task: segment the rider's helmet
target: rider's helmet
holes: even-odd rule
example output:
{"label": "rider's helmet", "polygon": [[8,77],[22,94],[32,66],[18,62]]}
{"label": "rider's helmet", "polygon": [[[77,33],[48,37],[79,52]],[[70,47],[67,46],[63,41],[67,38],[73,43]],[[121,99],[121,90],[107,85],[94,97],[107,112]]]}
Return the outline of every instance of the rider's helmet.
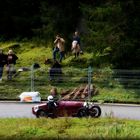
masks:
{"label": "rider's helmet", "polygon": [[53,102],[54,100],[53,96],[51,95],[49,95],[47,99],[48,99],[49,102]]}

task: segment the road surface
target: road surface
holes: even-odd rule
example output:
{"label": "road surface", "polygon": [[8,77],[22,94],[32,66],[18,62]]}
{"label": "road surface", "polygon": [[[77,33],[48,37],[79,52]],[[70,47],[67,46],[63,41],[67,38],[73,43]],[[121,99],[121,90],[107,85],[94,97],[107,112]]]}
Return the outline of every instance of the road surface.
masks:
{"label": "road surface", "polygon": [[[115,104],[100,104],[102,105],[98,105],[101,107],[102,113],[101,117],[109,117],[124,118],[131,119],[140,120],[140,105],[131,105]],[[28,103],[12,102],[0,102],[0,118],[30,118],[34,118],[36,117],[32,114],[31,109],[34,105],[38,104],[40,103]]]}

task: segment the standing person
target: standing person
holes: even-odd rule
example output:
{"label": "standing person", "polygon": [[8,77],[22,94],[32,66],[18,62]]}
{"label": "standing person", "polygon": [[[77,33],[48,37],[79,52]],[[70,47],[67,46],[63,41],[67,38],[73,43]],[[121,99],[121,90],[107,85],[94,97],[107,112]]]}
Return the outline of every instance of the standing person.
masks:
{"label": "standing person", "polygon": [[56,53],[59,52],[60,53],[60,57],[59,62],[62,62],[62,60],[64,57],[64,53],[65,49],[64,48],[65,40],[61,37],[58,35],[57,35],[55,40],[54,43],[55,47],[53,51],[53,59],[56,60]]}
{"label": "standing person", "polygon": [[10,49],[8,52],[7,59],[7,78],[8,80],[12,80],[12,75],[16,72],[15,68],[16,60],[19,58],[14,54],[13,50]]}
{"label": "standing person", "polygon": [[2,49],[0,49],[0,81],[2,81],[3,70],[5,63],[6,65],[6,60],[7,56],[4,54]]}
{"label": "standing person", "polygon": [[77,32],[76,30],[73,36],[72,42],[74,43],[75,42],[79,48],[80,49],[80,53],[83,54],[83,52],[81,48],[81,42],[79,34],[78,30]]}
{"label": "standing person", "polygon": [[56,60],[55,60],[49,71],[49,75],[50,81],[53,81],[62,82],[62,71],[61,64]]}

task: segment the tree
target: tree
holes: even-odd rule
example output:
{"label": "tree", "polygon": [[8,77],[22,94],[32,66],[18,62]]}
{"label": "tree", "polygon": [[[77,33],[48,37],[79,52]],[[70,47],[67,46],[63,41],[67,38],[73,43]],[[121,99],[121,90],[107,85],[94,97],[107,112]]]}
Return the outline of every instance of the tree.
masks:
{"label": "tree", "polygon": [[42,0],[41,3],[40,12],[41,10],[41,22],[42,26],[39,31],[42,37],[46,39],[51,40],[55,38],[53,37],[57,34],[61,34],[65,38],[67,38],[66,44],[67,42],[69,43],[71,39],[71,33],[76,29],[78,22],[79,24],[79,19],[81,18],[80,14],[80,10],[78,9],[79,1],[80,0],[73,2],[70,0],[65,1],[61,0],[57,0],[52,1],[48,0]]}
{"label": "tree", "polygon": [[39,22],[39,5],[38,1],[30,0],[10,0],[6,0],[2,2],[0,6],[1,11],[0,14],[1,18],[0,19],[0,34],[6,37],[7,38],[23,37],[27,37],[32,36],[33,33],[32,30],[33,29],[39,26],[38,24]]}
{"label": "tree", "polygon": [[[112,63],[114,67],[119,68],[127,68],[138,67],[139,63],[136,64],[134,61],[138,60],[140,55],[139,54],[138,44],[139,44],[138,38],[139,34],[139,20],[138,11],[139,7],[135,2],[134,0],[128,0],[130,1],[125,1],[121,2],[117,1],[106,1],[98,3],[98,5],[94,4],[95,5],[83,4],[81,5],[81,9],[83,13],[85,24],[87,28],[88,31],[88,35],[89,36],[85,35],[84,39],[90,51],[92,50],[94,54],[98,54],[99,58],[104,63],[102,60],[106,60],[107,62]],[[134,55],[131,54],[133,53]]]}

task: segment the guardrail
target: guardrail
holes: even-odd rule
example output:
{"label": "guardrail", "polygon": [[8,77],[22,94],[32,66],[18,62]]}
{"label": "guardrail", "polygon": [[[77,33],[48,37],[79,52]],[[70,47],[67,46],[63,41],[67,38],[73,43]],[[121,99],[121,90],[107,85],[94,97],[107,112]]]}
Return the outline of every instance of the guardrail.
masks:
{"label": "guardrail", "polygon": [[53,73],[51,75],[51,69],[46,67],[40,67],[42,68],[32,69],[26,69],[22,71],[21,68],[17,69],[17,73],[15,74],[14,75],[12,80],[10,81],[7,80],[7,76],[5,71],[4,70],[3,76],[3,80],[0,84],[0,94],[3,99],[5,95],[11,92],[14,92],[18,94],[24,91],[38,91],[45,96],[47,94],[49,94],[49,90],[50,90],[52,86],[59,87],[59,90],[64,91],[62,90],[75,89],[73,88],[78,87],[81,85],[88,85],[92,84],[98,87],[103,88],[101,87],[111,88],[122,87],[126,89],[135,89],[139,90],[140,88],[140,70],[124,70],[116,69],[104,68],[106,69],[91,68],[91,67],[83,69],[70,67],[71,68],[65,68],[65,67],[60,70],[61,69],[53,69]]}

